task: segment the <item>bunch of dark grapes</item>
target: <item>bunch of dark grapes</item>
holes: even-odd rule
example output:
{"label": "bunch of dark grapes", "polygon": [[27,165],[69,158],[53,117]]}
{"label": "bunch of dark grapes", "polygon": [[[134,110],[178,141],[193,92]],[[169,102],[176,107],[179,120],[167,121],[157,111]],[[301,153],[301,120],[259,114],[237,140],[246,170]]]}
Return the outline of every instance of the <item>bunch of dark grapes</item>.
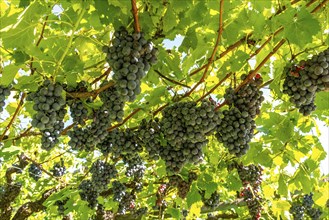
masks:
{"label": "bunch of dark grapes", "polygon": [[75,150],[83,150],[90,151],[94,149],[94,146],[102,142],[107,137],[108,133],[107,129],[110,127],[112,121],[110,117],[110,113],[107,109],[103,104],[99,109],[95,110],[92,118],[93,120],[91,124],[85,128],[80,127],[76,126],[67,133],[70,138],[69,145]]}
{"label": "bunch of dark grapes", "polygon": [[142,207],[138,209],[134,212],[133,216],[137,219],[144,215],[146,215],[148,211],[148,208],[146,207]]}
{"label": "bunch of dark grapes", "polygon": [[43,86],[40,86],[37,92],[30,93],[27,97],[27,101],[33,101],[34,103],[33,109],[38,112],[33,116],[32,122],[32,126],[37,128],[41,131],[42,135],[42,139],[41,140],[43,149],[49,150],[55,146],[58,142],[58,138],[60,134],[64,127],[64,123],[63,120],[66,113],[65,104],[66,104],[65,100],[62,95],[63,91],[63,87],[57,83],[53,83],[48,79],[44,81]]}
{"label": "bunch of dark grapes", "polygon": [[[234,92],[232,88],[226,90],[225,98],[230,108],[223,111],[224,117],[222,121],[218,127],[218,132],[216,133],[216,137],[218,141],[223,143],[224,147],[228,148],[229,152],[239,157],[245,154],[249,148],[249,143],[253,136],[254,130],[256,126],[254,119],[260,112],[260,108],[261,104],[264,100],[262,93],[258,88],[262,83],[263,81],[258,73],[255,78],[249,83],[241,88],[238,92]],[[245,80],[246,76],[245,74],[241,76],[241,80]]]}
{"label": "bunch of dark grapes", "polygon": [[252,165],[245,166],[241,165],[237,165],[237,169],[239,177],[242,182],[243,185],[245,186],[249,184],[254,187],[258,187],[261,184],[262,180],[261,175],[262,177],[262,167],[251,164]]}
{"label": "bunch of dark grapes", "polygon": [[42,171],[38,166],[33,163],[32,163],[29,168],[28,170],[29,174],[29,176],[33,178],[36,182],[37,181],[41,178],[42,172]]}
{"label": "bunch of dark grapes", "polygon": [[98,204],[97,197],[98,199],[99,194],[98,190],[95,188],[93,182],[90,180],[83,180],[80,184],[78,188],[80,191],[79,193],[82,200],[84,200],[88,202],[88,206],[91,208],[95,208]]}
{"label": "bunch of dark grapes", "polygon": [[63,176],[65,173],[66,172],[66,168],[64,164],[64,160],[63,162],[62,158],[60,163],[56,163],[53,167],[54,168],[50,171],[53,173],[53,176],[58,177]]}
{"label": "bunch of dark grapes", "polygon": [[[109,117],[114,121],[121,122],[123,122],[125,101],[123,97],[120,93],[119,89],[117,85],[115,85],[101,92],[99,96],[103,103],[109,111],[110,113]],[[109,83],[109,82],[105,80],[101,85],[101,87]]]}
{"label": "bunch of dark grapes", "polygon": [[313,197],[313,193],[311,193],[303,196],[301,200],[301,196],[297,197],[297,200],[293,202],[291,207],[290,209],[290,213],[293,215],[294,219],[295,220],[304,219],[305,214],[306,214],[313,220],[319,220],[322,214],[322,211],[318,208],[313,207],[314,205]]}
{"label": "bunch of dark grapes", "polygon": [[[81,125],[85,125],[85,121],[88,117],[88,110],[81,99],[70,98],[70,96],[67,96],[67,102],[70,108],[70,110],[71,116],[74,122]],[[80,81],[75,88],[72,87],[68,87],[66,91],[71,93],[74,92],[87,92],[88,90],[87,86],[87,82],[83,81]],[[91,102],[90,98],[85,101],[90,102]]]}
{"label": "bunch of dark grapes", "polygon": [[289,211],[293,215],[293,219],[296,220],[300,220],[304,219],[304,215],[305,209],[303,205],[302,207],[302,204],[295,202],[294,202],[291,207]]}
{"label": "bunch of dark grapes", "polygon": [[316,92],[323,91],[329,84],[329,48],[324,51],[314,56],[310,59],[306,61],[300,61],[298,65],[293,65],[284,69],[285,75],[286,77],[283,86],[283,93],[290,95],[290,102],[294,103],[294,104],[304,116],[311,114],[316,108],[314,103]]}
{"label": "bunch of dark grapes", "polygon": [[91,167],[90,172],[92,175],[92,181],[93,187],[97,192],[101,192],[107,189],[108,184],[109,184],[111,179],[115,178],[117,174],[117,170],[116,170],[115,166],[108,163],[106,163],[100,160],[98,160],[94,162]]}
{"label": "bunch of dark grapes", "polygon": [[118,214],[122,215],[126,214],[127,211],[133,211],[135,208],[135,202],[136,196],[133,194],[129,194],[127,193],[121,200],[119,204],[118,213]]}
{"label": "bunch of dark grapes", "polygon": [[159,122],[160,126],[160,132],[163,136],[164,144],[159,140],[162,146],[159,151],[161,159],[165,160],[167,169],[172,172],[179,172],[186,162],[199,163],[203,157],[202,149],[208,142],[207,136],[211,134],[221,121],[220,117],[221,115],[220,111],[215,112],[215,105],[209,101],[203,100],[200,106],[197,106],[195,102],[178,102],[166,108],[162,111],[163,119]]}
{"label": "bunch of dark grapes", "polygon": [[262,206],[261,207],[262,198],[258,195],[257,190],[253,189],[249,187],[244,187],[244,188],[240,195],[244,198],[244,200],[246,203],[249,210],[249,213],[252,219],[253,220],[259,220],[261,216]]}
{"label": "bunch of dark grapes", "polygon": [[145,119],[143,119],[137,131],[138,132],[138,136],[140,139],[140,141],[145,148],[149,155],[149,158],[155,160],[159,160],[160,158],[159,156],[161,148],[161,136],[160,129],[159,120],[160,119],[156,118],[153,120],[148,121]]}
{"label": "bunch of dark grapes", "polygon": [[135,157],[137,153],[142,151],[143,149],[141,145],[140,145],[137,137],[135,133],[130,129],[115,129],[106,133],[109,133],[108,134],[104,141],[103,141],[99,144],[97,146],[101,151],[104,154],[113,153],[111,154],[115,157],[125,156],[128,160],[129,158],[130,157]]}
{"label": "bunch of dark grapes", "polygon": [[114,73],[113,75],[113,79],[119,87],[119,91],[123,99],[131,102],[135,100],[137,95],[141,93],[140,83],[141,85],[141,80],[146,74],[150,67],[157,62],[158,49],[154,48],[153,44],[145,39],[143,33],[133,33],[131,36],[128,32],[124,27],[120,27],[119,30],[115,31],[114,36],[115,37],[112,41],[112,47],[104,46],[103,51],[108,54],[106,59],[110,66],[111,66]]}
{"label": "bunch of dark grapes", "polygon": [[178,191],[178,195],[179,197],[185,199],[190,189],[191,185],[191,184],[194,180],[189,178],[187,181],[182,178],[178,175],[171,175],[173,176],[169,176],[169,181],[168,185],[174,187],[176,187]]}
{"label": "bunch of dark grapes", "polygon": [[133,155],[135,156],[129,155],[129,157],[124,156],[123,159],[123,161],[126,165],[126,171],[125,173],[127,177],[134,177],[135,180],[140,180],[143,178],[145,171],[146,167],[144,164],[144,162],[141,157],[137,154]]}
{"label": "bunch of dark grapes", "polygon": [[113,200],[119,202],[122,200],[122,199],[126,194],[127,187],[123,184],[117,180],[112,182],[113,199]]}
{"label": "bunch of dark grapes", "polygon": [[95,214],[92,218],[92,220],[113,220],[114,218],[114,214],[113,212],[109,210],[105,210],[105,209],[102,204],[101,206],[100,203],[97,207],[96,216]]}
{"label": "bunch of dark grapes", "polygon": [[322,211],[320,209],[316,208],[313,207],[313,208],[306,210],[306,214],[313,220],[319,220],[322,214]]}
{"label": "bunch of dark grapes", "polygon": [[196,173],[192,171],[191,170],[188,174],[188,180],[191,184],[194,180],[195,182],[198,178],[198,177],[197,173]]}
{"label": "bunch of dark grapes", "polygon": [[213,192],[210,197],[209,199],[205,198],[205,191],[201,191],[201,194],[200,192],[202,199],[202,200],[205,206],[210,208],[211,209],[216,209],[214,208],[218,207],[220,201],[220,197],[217,191]]}
{"label": "bunch of dark grapes", "polygon": [[57,200],[55,203],[56,207],[57,205],[57,210],[59,214],[60,215],[64,215],[64,213],[67,208],[65,208],[65,206],[67,202],[69,199],[70,198],[66,198],[63,200]]}
{"label": "bunch of dark grapes", "polygon": [[6,97],[10,95],[10,91],[12,87],[11,85],[7,86],[0,85],[0,114],[3,110],[4,105],[5,107],[5,103]]}
{"label": "bunch of dark grapes", "polygon": [[216,137],[218,141],[223,143],[224,147],[228,149],[231,154],[234,154],[239,157],[243,155],[247,152],[250,147],[249,144],[253,136],[254,130],[256,127],[255,121],[252,118],[250,114],[246,111],[241,112],[238,108],[234,107],[223,111],[224,118],[223,118],[221,123],[218,127],[218,132],[216,133]]}

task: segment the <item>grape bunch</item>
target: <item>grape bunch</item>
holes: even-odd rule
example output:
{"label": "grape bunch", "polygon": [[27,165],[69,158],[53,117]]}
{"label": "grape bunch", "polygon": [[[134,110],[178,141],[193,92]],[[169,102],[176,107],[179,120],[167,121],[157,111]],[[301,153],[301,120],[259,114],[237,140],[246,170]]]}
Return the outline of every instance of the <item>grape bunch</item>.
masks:
{"label": "grape bunch", "polygon": [[52,149],[58,142],[58,138],[60,134],[64,127],[64,123],[63,120],[66,113],[65,107],[66,103],[62,95],[63,91],[63,86],[57,83],[53,83],[47,79],[43,83],[39,88],[37,92],[30,93],[27,97],[27,101],[33,101],[34,103],[33,108],[37,113],[33,115],[32,126],[37,128],[41,131],[42,135],[41,141],[43,149],[48,150]]}
{"label": "grape bunch", "polygon": [[145,148],[149,155],[149,158],[153,160],[159,160],[160,158],[159,156],[161,148],[161,141],[163,138],[161,139],[160,127],[158,118],[154,118],[156,119],[148,121],[145,119],[143,119],[137,131],[140,141]]}
{"label": "grape bunch", "polygon": [[0,85],[0,114],[3,110],[4,105],[5,107],[5,103],[6,97],[10,95],[10,91],[12,87],[11,85],[8,86]]}
{"label": "grape bunch", "polygon": [[113,129],[112,131],[108,132],[107,131],[107,136],[104,141],[97,145],[97,147],[102,153],[106,155],[110,153],[115,157],[125,156],[125,158],[129,159],[129,157],[135,157],[137,153],[142,151],[143,149],[141,145],[140,145],[137,137],[133,130],[129,129]]}
{"label": "grape bunch", "polygon": [[[102,92],[101,92],[99,96],[102,101],[110,113],[109,116],[113,121],[122,122],[122,120],[123,122],[125,101],[120,93],[119,89],[117,85],[115,85]],[[105,80],[101,85],[101,87],[104,85],[109,83],[109,82]]]}
{"label": "grape bunch", "polygon": [[245,166],[241,165],[237,165],[237,169],[239,177],[242,182],[244,186],[248,184],[249,184],[252,186],[256,187],[260,185],[262,180],[261,178],[262,174],[262,167],[251,164],[252,165]]}
{"label": "grape bunch", "polygon": [[313,198],[313,193],[312,193],[302,196],[298,196],[296,200],[294,201],[293,202],[290,209],[290,212],[293,216],[294,220],[304,219],[305,214],[309,216],[312,220],[319,220],[322,214],[322,213],[321,209],[314,207],[314,202],[312,196]]}
{"label": "grape bunch", "polygon": [[244,187],[244,188],[241,193],[241,195],[246,203],[249,210],[249,214],[250,214],[252,220],[259,220],[261,216],[262,206],[261,207],[262,198],[258,195],[257,190],[254,189],[249,187]]}
{"label": "grape bunch", "polygon": [[152,42],[146,40],[143,33],[133,33],[131,36],[128,32],[124,27],[120,27],[114,34],[114,38],[112,41],[112,46],[105,46],[102,48],[103,52],[107,53],[107,61],[112,68],[113,72],[113,79],[119,87],[119,91],[123,99],[131,102],[135,100],[137,95],[141,93],[140,83],[141,85],[141,80],[146,74],[149,70],[151,66],[157,62],[158,49],[153,46]]}
{"label": "grape bunch", "polygon": [[98,199],[99,193],[95,187],[94,186],[93,182],[90,180],[83,180],[80,184],[78,188],[80,191],[79,193],[82,200],[84,200],[88,202],[88,206],[91,208],[95,208],[98,204],[97,197]]}
{"label": "grape bunch", "polygon": [[[69,96],[67,96],[67,102],[70,108],[70,110],[71,116],[74,122],[81,125],[85,125],[85,121],[88,117],[88,110],[81,99],[78,99],[72,98]],[[87,86],[87,82],[83,81],[80,81],[75,88],[68,86],[70,87],[67,87],[66,91],[71,93],[76,92],[86,92],[88,91]],[[85,101],[87,102],[91,102],[90,98]]]}
{"label": "grape bunch", "polygon": [[290,95],[290,100],[299,110],[299,112],[306,116],[316,109],[314,102],[315,98],[317,92],[322,91],[329,85],[329,47],[326,50],[314,56],[310,59],[306,61],[302,60],[296,65],[289,66],[284,69],[285,77],[283,88],[283,93]]}
{"label": "grape bunch", "polygon": [[141,157],[137,154],[133,155],[135,156],[128,156],[130,157],[123,156],[123,161],[126,165],[126,170],[125,175],[128,177],[132,177],[136,180],[140,180],[143,178],[145,171],[146,167],[144,164],[144,162]]}
{"label": "grape bunch", "polygon": [[142,216],[147,214],[148,210],[148,208],[146,207],[142,207],[140,208],[135,211],[133,216],[137,219]]}
{"label": "grape bunch", "polygon": [[[239,157],[243,155],[248,151],[249,147],[249,143],[253,137],[254,130],[256,126],[254,119],[260,112],[260,108],[261,104],[264,100],[264,97],[262,95],[262,91],[259,91],[258,87],[262,84],[263,80],[258,73],[255,78],[248,84],[244,86],[236,93],[232,88],[228,88],[224,96],[229,106],[229,109],[223,111],[224,118],[222,120],[217,129],[216,137],[219,142],[223,143],[224,147],[228,148],[229,152]],[[241,76],[241,80],[245,80],[246,76],[245,74]]]}
{"label": "grape bunch", "polygon": [[94,149],[94,146],[104,141],[108,134],[107,130],[110,126],[112,121],[110,117],[110,113],[107,109],[103,104],[99,109],[95,110],[93,116],[93,120],[91,124],[84,128],[76,126],[67,133],[70,138],[69,145],[75,150],[83,150],[90,151]]}
{"label": "grape bunch", "polygon": [[60,163],[55,163],[52,170],[51,171],[53,174],[53,176],[58,177],[60,177],[64,175],[66,171],[66,167],[65,167],[63,159],[62,158]]}
{"label": "grape bunch", "polygon": [[113,220],[114,218],[114,213],[110,210],[105,210],[105,209],[103,205],[99,204],[97,207],[96,215],[95,215],[90,219],[93,220]]}
{"label": "grape bunch", "polygon": [[122,215],[126,214],[127,211],[133,211],[135,208],[135,202],[136,196],[134,194],[130,194],[126,193],[121,200],[119,204],[118,210],[118,214]]}
{"label": "grape bunch", "polygon": [[162,146],[159,151],[161,157],[166,163],[167,170],[174,172],[179,172],[186,162],[199,163],[203,157],[202,148],[207,145],[208,141],[207,136],[210,135],[219,124],[221,120],[221,114],[219,111],[215,111],[215,105],[209,101],[204,100],[199,107],[195,102],[179,102],[165,108],[162,112],[162,118],[160,122],[160,132],[163,136],[162,141],[160,138],[160,146]]}
{"label": "grape bunch", "polygon": [[230,109],[222,111],[224,116],[221,123],[218,127],[218,131],[215,135],[218,141],[223,143],[224,147],[228,149],[231,154],[235,154],[237,157],[244,155],[248,151],[249,147],[249,143],[253,136],[254,130],[256,127],[255,122],[247,111],[240,112],[240,110],[235,107],[233,107]]}
{"label": "grape bunch", "polygon": [[116,180],[112,182],[113,199],[115,201],[120,202],[122,199],[126,194],[127,187],[123,184],[120,182]]}
{"label": "grape bunch", "polygon": [[116,170],[115,166],[108,163],[106,163],[100,160],[98,160],[94,162],[91,167],[90,172],[92,175],[92,182],[94,190],[98,192],[101,192],[107,189],[108,184],[109,184],[111,179],[115,178],[117,174],[117,170]]}
{"label": "grape bunch", "polygon": [[216,209],[214,208],[218,207],[220,201],[220,197],[217,191],[213,192],[210,197],[209,199],[205,198],[205,191],[201,191],[200,193],[202,198],[202,201],[206,207],[209,207],[211,209]]}
{"label": "grape bunch", "polygon": [[28,173],[29,171],[29,176],[33,178],[36,182],[37,181],[41,178],[42,172],[42,171],[38,166],[33,163],[29,166]]}
{"label": "grape bunch", "polygon": [[304,216],[305,208],[299,203],[294,202],[291,207],[289,211],[293,215],[293,219],[296,220],[300,220],[304,219]]}
{"label": "grape bunch", "polygon": [[178,175],[173,175],[169,176],[169,181],[168,185],[172,187],[176,187],[178,191],[178,195],[179,197],[185,199],[190,189],[192,182],[196,180],[197,178],[197,176],[193,175],[196,173],[191,174],[189,174],[193,172],[190,172],[188,175],[188,179],[187,181],[183,179],[183,178]]}

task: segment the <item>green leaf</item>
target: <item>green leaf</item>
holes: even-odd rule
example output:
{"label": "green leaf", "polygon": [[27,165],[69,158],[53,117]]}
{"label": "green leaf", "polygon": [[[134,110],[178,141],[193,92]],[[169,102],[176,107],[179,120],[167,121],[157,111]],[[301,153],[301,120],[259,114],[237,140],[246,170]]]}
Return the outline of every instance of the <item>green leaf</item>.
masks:
{"label": "green leaf", "polygon": [[37,91],[38,87],[38,83],[36,82],[39,78],[39,76],[35,75],[31,75],[33,76],[23,76],[18,79],[18,83],[15,86],[18,90],[23,91],[23,90],[33,92],[33,91]]}
{"label": "green leaf", "polygon": [[168,32],[174,28],[177,24],[177,19],[175,14],[173,8],[169,6],[167,9],[167,10],[163,19],[163,28],[164,32]]}
{"label": "green leaf", "polygon": [[12,65],[8,65],[3,68],[3,73],[1,78],[0,76],[0,84],[3,85],[7,86],[11,84],[13,81],[19,69],[19,67],[15,65],[11,64]]}
{"label": "green leaf", "polygon": [[180,219],[181,216],[180,209],[172,208],[170,207],[166,209],[166,212],[171,215],[172,218],[176,219]]}
{"label": "green leaf", "polygon": [[313,17],[311,13],[309,12],[304,8],[302,8],[291,21],[286,21],[286,23],[284,26],[284,33],[287,38],[289,42],[295,44],[300,47],[303,48],[305,44],[310,43],[314,40],[313,39],[312,37],[318,33],[321,29],[319,21]]}
{"label": "green leaf", "polygon": [[287,196],[288,194],[288,188],[287,184],[289,184],[283,179],[285,179],[283,174],[280,174],[278,183],[279,187],[278,185],[278,190],[279,194],[283,196]]}
{"label": "green leaf", "polygon": [[195,203],[199,201],[201,201],[201,195],[200,195],[198,190],[197,185],[196,183],[193,183],[189,192],[187,195],[186,201],[188,206],[189,207],[190,207]]}

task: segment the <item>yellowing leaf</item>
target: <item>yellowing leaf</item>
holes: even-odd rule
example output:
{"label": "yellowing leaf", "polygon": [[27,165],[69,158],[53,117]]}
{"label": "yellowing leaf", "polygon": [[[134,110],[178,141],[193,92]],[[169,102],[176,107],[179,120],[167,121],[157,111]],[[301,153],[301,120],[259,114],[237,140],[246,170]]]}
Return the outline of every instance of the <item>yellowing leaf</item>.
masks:
{"label": "yellowing leaf", "polygon": [[200,216],[201,210],[202,205],[203,207],[203,203],[204,202],[200,201],[195,203],[191,206],[189,214],[187,219],[195,219],[195,215],[196,217]]}
{"label": "yellowing leaf", "polygon": [[284,212],[287,210],[289,210],[291,205],[290,204],[288,201],[281,200],[279,201],[274,201],[272,206],[272,210],[273,212],[276,216],[280,215],[284,215]]}

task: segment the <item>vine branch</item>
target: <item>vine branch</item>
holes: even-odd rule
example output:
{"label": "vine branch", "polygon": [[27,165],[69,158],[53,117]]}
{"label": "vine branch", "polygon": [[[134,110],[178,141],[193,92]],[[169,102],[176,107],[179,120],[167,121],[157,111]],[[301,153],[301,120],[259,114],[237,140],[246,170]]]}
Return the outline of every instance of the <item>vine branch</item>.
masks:
{"label": "vine branch", "polygon": [[215,44],[215,46],[213,50],[210,58],[206,66],[203,74],[198,83],[188,92],[183,96],[186,97],[190,95],[200,84],[204,82],[205,79],[209,68],[211,64],[214,60],[220,40],[221,37],[223,32],[223,12],[224,0],[220,0],[219,17],[219,28],[217,38]]}
{"label": "vine branch", "polygon": [[141,110],[143,109],[140,108],[136,108],[133,112],[128,115],[123,121],[109,128],[108,127],[108,131],[111,131],[116,128],[124,124],[125,123],[136,114]]}
{"label": "vine branch", "polygon": [[165,79],[174,84],[179,85],[183,87],[190,88],[190,86],[186,85],[172,79],[171,79],[164,75],[160,72],[158,70],[154,70],[159,76]]}
{"label": "vine branch", "polygon": [[134,29],[136,33],[139,33],[140,31],[140,26],[138,16],[138,10],[136,4],[136,0],[131,0],[132,10],[132,12],[134,20]]}
{"label": "vine branch", "polygon": [[326,5],[324,4],[327,4],[329,0],[323,0],[318,6],[311,11],[311,13],[314,13],[320,10],[322,10],[320,9]]}

